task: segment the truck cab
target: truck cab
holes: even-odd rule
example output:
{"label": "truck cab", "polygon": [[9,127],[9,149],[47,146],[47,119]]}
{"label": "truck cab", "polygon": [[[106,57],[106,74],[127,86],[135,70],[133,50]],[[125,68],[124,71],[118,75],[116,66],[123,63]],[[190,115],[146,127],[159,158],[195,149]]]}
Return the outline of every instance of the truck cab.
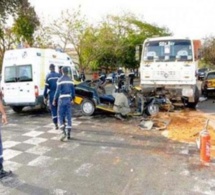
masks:
{"label": "truck cab", "polygon": [[197,85],[197,81],[196,74],[198,67],[198,62],[195,45],[196,45],[194,41],[188,38],[170,37],[159,37],[155,38],[149,38],[145,40],[143,44],[143,48],[141,56],[140,71],[141,79],[140,83],[142,87],[144,93],[147,94],[153,92],[156,96],[157,94],[168,97],[171,101],[181,101],[190,107],[194,107],[197,105],[199,98],[199,91]]}

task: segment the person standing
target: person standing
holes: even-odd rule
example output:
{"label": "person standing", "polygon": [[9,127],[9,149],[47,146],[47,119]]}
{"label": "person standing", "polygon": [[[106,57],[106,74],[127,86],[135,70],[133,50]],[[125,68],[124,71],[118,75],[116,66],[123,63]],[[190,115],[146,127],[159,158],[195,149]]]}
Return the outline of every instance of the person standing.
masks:
{"label": "person standing", "polygon": [[130,82],[129,82],[132,87],[134,83],[135,74],[133,70],[131,70],[131,72],[129,74]]}
{"label": "person standing", "polygon": [[50,72],[46,78],[45,88],[43,96],[44,96],[44,103],[47,104],[47,100],[49,96],[49,106],[51,111],[52,119],[53,122],[55,126],[55,129],[58,129],[58,124],[57,109],[57,105],[53,106],[55,105],[52,104],[54,96],[57,86],[57,81],[60,77],[61,75],[59,73],[55,72],[55,68],[54,64],[52,64],[49,66]]}
{"label": "person standing", "polygon": [[[54,107],[57,103],[58,100],[58,113],[60,129],[61,129],[63,134],[60,140],[63,141],[67,138],[67,139],[71,139],[71,135],[72,121],[72,104],[75,97],[75,89],[73,83],[71,79],[68,75],[68,69],[67,67],[63,67],[62,69],[63,75],[64,76],[60,77],[57,83],[57,89],[54,96],[53,103]],[[67,125],[65,125],[64,121],[65,117],[67,120]]]}
{"label": "person standing", "polygon": [[116,75],[114,71],[112,73],[112,84],[116,83],[115,82]]}
{"label": "person standing", "polygon": [[86,77],[85,76],[84,70],[83,69],[80,75],[81,80],[82,82],[85,81]]}
{"label": "person standing", "polygon": [[59,69],[59,73],[61,77],[63,75],[62,70],[63,66],[60,66]]}
{"label": "person standing", "polygon": [[[0,133],[0,179],[4,178],[5,177],[9,176],[13,173],[10,171],[5,171],[3,167],[3,149],[2,140],[1,131]],[[2,115],[2,124],[6,124],[8,123],[6,113],[4,107],[2,103],[2,100],[0,100],[0,112]]]}

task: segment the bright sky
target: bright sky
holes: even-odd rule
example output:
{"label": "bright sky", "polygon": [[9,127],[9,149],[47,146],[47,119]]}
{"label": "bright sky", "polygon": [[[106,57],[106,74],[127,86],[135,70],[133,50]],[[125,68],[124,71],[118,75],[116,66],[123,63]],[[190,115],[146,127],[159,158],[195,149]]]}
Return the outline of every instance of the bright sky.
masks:
{"label": "bright sky", "polygon": [[78,5],[82,5],[81,6],[82,13],[86,15],[91,21],[98,21],[104,16],[108,14],[120,14],[124,11],[128,11],[143,17],[144,21],[153,24],[155,24],[161,27],[166,27],[177,36],[184,36],[188,37],[201,39],[211,35],[215,36],[215,29],[214,25],[215,21],[215,13],[214,9],[215,5],[215,1],[213,0],[145,0],[77,0],[29,0],[32,6],[34,6],[36,11],[39,16],[50,20],[60,16],[61,11],[68,9],[77,9]]}

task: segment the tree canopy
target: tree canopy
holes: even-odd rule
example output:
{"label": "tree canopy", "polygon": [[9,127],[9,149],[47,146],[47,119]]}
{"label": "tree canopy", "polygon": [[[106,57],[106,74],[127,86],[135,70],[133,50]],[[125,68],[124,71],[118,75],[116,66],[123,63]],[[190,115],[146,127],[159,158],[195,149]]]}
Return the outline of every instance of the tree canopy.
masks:
{"label": "tree canopy", "polygon": [[30,46],[34,46],[44,48],[57,48],[70,53],[70,49],[75,51],[80,69],[98,69],[105,68],[106,70],[115,69],[118,67],[132,68],[133,69],[138,67],[139,63],[135,58],[135,49],[137,45],[141,45],[146,38],[154,36],[154,35],[159,36],[171,35],[168,29],[151,24],[144,21],[139,17],[131,13],[125,13],[121,15],[108,15],[96,24],[89,24],[86,17],[82,15],[80,6],[76,9],[63,11],[60,17],[45,25],[40,22],[34,9],[27,0],[3,0],[7,2],[2,10],[0,14],[6,18],[7,14],[13,13],[14,22],[12,27],[7,27],[0,22],[0,51],[2,55],[6,49],[11,48],[11,45],[21,42],[27,42]]}
{"label": "tree canopy", "polygon": [[37,36],[37,46],[44,47],[43,43],[47,43],[47,37],[49,37],[49,46],[60,48],[64,51],[71,52],[67,49],[69,48],[75,51],[78,57],[78,64],[81,69],[101,69],[99,68],[112,69],[121,66],[128,68],[136,68],[139,66],[139,62],[135,60],[135,47],[143,43],[146,38],[156,35],[159,36],[170,35],[168,29],[147,23],[143,21],[132,13],[127,13],[118,16],[114,15],[108,15],[97,24],[89,24],[86,17],[82,14],[80,5],[78,9],[70,10],[66,10],[61,13],[61,16],[53,21],[48,25],[44,27]]}
{"label": "tree canopy", "polygon": [[[11,49],[18,46],[21,42],[27,43],[31,46],[34,42],[34,33],[36,29],[40,24],[39,20],[36,13],[34,9],[27,0],[1,0],[0,3],[0,66],[2,61],[5,50],[10,49]],[[7,21],[9,17],[11,17],[13,21],[12,27],[7,24]]]}
{"label": "tree canopy", "polygon": [[114,69],[118,67],[122,67],[129,68],[133,69],[139,67],[139,62],[135,58],[135,49],[137,45],[141,45],[146,38],[156,35],[159,36],[171,35],[171,33],[165,28],[158,27],[154,25],[149,24],[143,21],[136,16],[130,13],[125,13],[124,15],[118,16],[112,15],[108,15],[105,20],[101,21],[96,33],[92,34],[91,39],[92,37],[92,42],[95,46],[93,51],[88,47],[83,47],[84,53],[97,53],[97,59],[92,60],[91,64],[96,65],[97,68]]}
{"label": "tree canopy", "polygon": [[20,0],[16,1],[18,0],[1,0],[0,3],[0,19],[1,21],[5,21],[8,17],[8,15],[13,13],[16,9],[16,8],[20,2]]}
{"label": "tree canopy", "polygon": [[215,65],[215,37],[211,36],[210,37],[206,37],[204,40],[204,43],[202,49],[202,57],[203,57],[202,61],[210,67]]}
{"label": "tree canopy", "polygon": [[[30,46],[33,44],[34,40],[34,36],[33,36],[36,29],[39,25],[40,23],[36,13],[34,9],[27,0],[22,0],[22,1],[18,7],[17,10],[17,16],[15,17],[15,21],[13,27],[13,31],[17,37],[18,41],[26,41]],[[24,40],[21,40],[22,39]]]}

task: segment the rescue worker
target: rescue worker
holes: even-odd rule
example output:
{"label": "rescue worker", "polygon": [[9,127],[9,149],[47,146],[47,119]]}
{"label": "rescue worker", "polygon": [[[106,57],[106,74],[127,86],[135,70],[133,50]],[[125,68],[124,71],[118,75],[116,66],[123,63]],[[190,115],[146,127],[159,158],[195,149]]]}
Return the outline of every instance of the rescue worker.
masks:
{"label": "rescue worker", "polygon": [[57,105],[53,106],[55,105],[52,104],[54,96],[57,86],[57,81],[60,77],[60,74],[56,72],[55,73],[55,68],[54,64],[50,64],[49,69],[50,69],[50,73],[46,76],[45,88],[43,96],[44,96],[44,103],[47,104],[47,100],[49,96],[49,106],[51,111],[52,119],[53,122],[55,126],[55,129],[58,129],[58,124],[57,109]]}
{"label": "rescue worker", "polygon": [[121,120],[124,120],[123,116],[124,118],[131,110],[129,105],[129,101],[127,95],[128,97],[128,90],[124,87],[122,87],[121,91],[118,93],[114,93],[112,94],[115,99],[114,104],[113,110],[114,110],[116,114],[115,117]]}
{"label": "rescue worker", "polygon": [[[9,176],[13,173],[10,171],[5,171],[3,168],[3,149],[2,142],[1,131],[0,133],[0,179],[4,178],[5,177]],[[2,99],[0,102],[0,112],[2,115],[2,124],[7,124],[8,120],[7,122],[7,117],[2,103]]]}
{"label": "rescue worker", "polygon": [[59,69],[59,73],[61,77],[63,75],[62,70],[63,66],[60,66]]}
{"label": "rescue worker", "polygon": [[85,70],[82,70],[80,76],[82,82],[85,81],[86,77],[84,71]]}
{"label": "rescue worker", "polygon": [[131,71],[128,76],[129,76],[130,80],[131,81],[129,81],[131,86],[133,86],[135,75],[134,71],[132,69]]}
{"label": "rescue worker", "polygon": [[[53,105],[56,105],[58,99],[58,113],[60,129],[63,131],[63,134],[60,140],[63,141],[67,138],[67,139],[71,139],[71,134],[72,122],[71,118],[72,118],[72,104],[75,97],[75,89],[73,83],[71,79],[68,75],[68,69],[67,67],[63,67],[62,69],[63,75],[64,76],[60,77],[57,83],[57,89],[54,96]],[[65,117],[67,121],[67,125],[65,125],[64,121]]]}
{"label": "rescue worker", "polygon": [[113,70],[112,75],[112,84],[116,83],[115,82],[116,76],[116,74]]}

